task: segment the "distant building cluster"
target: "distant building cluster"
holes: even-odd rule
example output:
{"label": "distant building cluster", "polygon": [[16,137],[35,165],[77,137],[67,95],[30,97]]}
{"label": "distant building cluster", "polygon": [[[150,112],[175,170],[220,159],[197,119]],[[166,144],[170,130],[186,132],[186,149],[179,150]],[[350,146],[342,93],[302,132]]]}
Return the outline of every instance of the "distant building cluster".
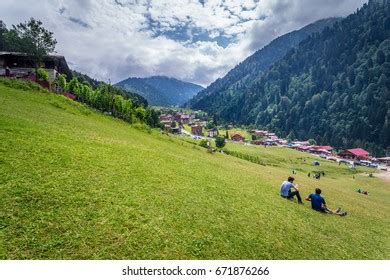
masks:
{"label": "distant building cluster", "polygon": [[289,141],[279,138],[275,133],[265,130],[250,130],[253,139],[262,139],[260,140],[252,140],[252,144],[259,145],[287,145]]}
{"label": "distant building cluster", "polygon": [[185,125],[190,125],[192,134],[202,136],[203,134],[203,128],[207,126],[207,121],[202,121],[196,118],[195,114],[190,114],[182,112],[175,112],[173,113],[162,113],[160,116],[160,121],[164,126],[166,131],[173,133],[181,133],[181,132]]}
{"label": "distant building cluster", "polygon": [[[377,158],[377,159],[370,156],[369,152],[361,148],[345,149],[337,149],[328,145],[311,145],[309,141],[289,141],[279,137],[273,132],[266,130],[260,130],[256,129],[248,131],[252,138],[252,140],[248,140],[239,132],[228,133],[234,129],[232,125],[224,127],[229,131],[224,135],[230,141],[254,145],[275,146],[285,147],[320,156],[320,157],[339,162],[341,161],[352,164],[361,164],[369,166],[375,166],[376,163],[381,163],[386,165],[390,165],[390,157]],[[184,125],[188,125],[190,129],[187,133],[189,133],[194,137],[206,137],[213,138],[219,135],[218,127],[214,127],[206,129],[208,123],[207,118],[200,119],[196,118],[196,114],[191,114],[180,112],[173,113],[164,113],[160,115],[160,121],[164,126],[166,131],[173,133],[181,133],[184,128]]]}

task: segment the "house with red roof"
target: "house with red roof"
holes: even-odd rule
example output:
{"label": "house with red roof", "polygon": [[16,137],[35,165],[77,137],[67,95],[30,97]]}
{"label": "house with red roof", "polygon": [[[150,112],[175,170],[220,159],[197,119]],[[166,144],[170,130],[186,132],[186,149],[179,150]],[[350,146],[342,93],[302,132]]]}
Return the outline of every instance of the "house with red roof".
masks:
{"label": "house with red roof", "polygon": [[314,149],[319,150],[332,151],[334,148],[330,146],[313,146]]}
{"label": "house with red roof", "polygon": [[245,139],[241,134],[237,133],[236,133],[231,136],[231,140],[239,142],[240,141],[245,141]]}
{"label": "house with red roof", "polygon": [[309,141],[294,141],[290,143],[294,146],[308,146],[310,145]]}
{"label": "house with red roof", "polygon": [[193,135],[202,136],[203,134],[203,130],[202,132],[203,127],[199,125],[195,125],[191,126],[191,132]]}
{"label": "house with red roof", "polygon": [[265,130],[253,130],[252,129],[251,134],[255,136],[262,137],[267,136],[265,135],[269,132]]}
{"label": "house with red roof", "polygon": [[361,148],[356,148],[352,149],[349,149],[345,150],[340,153],[339,154],[340,157],[348,159],[359,160],[367,160],[369,157],[369,152]]}
{"label": "house with red roof", "polygon": [[159,117],[161,123],[166,124],[170,124],[174,121],[174,117],[172,115],[168,114],[169,115],[163,114]]}
{"label": "house with red roof", "polygon": [[301,151],[309,151],[311,148],[311,146],[307,146],[301,145],[303,146],[299,146],[295,147],[296,150]]}
{"label": "house with red roof", "polygon": [[323,154],[330,155],[332,150],[334,149],[333,147],[329,146],[312,146],[309,151],[312,153],[317,154]]}

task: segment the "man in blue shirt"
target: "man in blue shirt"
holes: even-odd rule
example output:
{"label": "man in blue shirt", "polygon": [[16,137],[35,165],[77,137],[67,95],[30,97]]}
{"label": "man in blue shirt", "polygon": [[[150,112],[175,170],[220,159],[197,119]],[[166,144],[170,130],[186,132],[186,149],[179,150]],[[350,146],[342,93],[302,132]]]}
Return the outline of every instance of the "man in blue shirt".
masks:
{"label": "man in blue shirt", "polygon": [[336,211],[330,210],[332,209],[327,208],[325,200],[321,195],[321,189],[317,188],[315,189],[315,193],[309,195],[306,199],[307,201],[311,201],[311,203],[312,209],[323,213],[333,214],[341,216],[343,216],[347,215],[347,212],[341,212],[341,210],[339,207]]}
{"label": "man in blue shirt", "polygon": [[[298,188],[298,185],[294,185],[293,183],[294,179],[293,177],[288,177],[287,181],[284,181],[281,186],[280,193],[280,195],[284,198],[290,199],[293,200],[294,196],[296,196],[299,204],[303,204]],[[293,188],[293,192],[292,190]]]}

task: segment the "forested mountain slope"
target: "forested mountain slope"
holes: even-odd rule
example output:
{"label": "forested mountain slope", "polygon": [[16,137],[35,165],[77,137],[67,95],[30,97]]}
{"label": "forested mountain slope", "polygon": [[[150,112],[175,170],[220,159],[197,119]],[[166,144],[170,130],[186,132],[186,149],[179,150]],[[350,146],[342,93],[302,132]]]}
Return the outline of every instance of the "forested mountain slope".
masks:
{"label": "forested mountain slope", "polygon": [[322,31],[325,27],[333,25],[340,18],[330,18],[317,21],[304,27],[299,30],[291,32],[279,37],[263,48],[257,51],[235,67],[228,74],[222,78],[218,79],[188,102],[188,106],[199,109],[207,109],[211,111],[220,105],[224,106],[225,99],[230,99],[232,95],[237,95],[244,92],[260,75],[277,61],[281,59],[293,48],[313,33]]}
{"label": "forested mountain slope", "polygon": [[315,34],[304,41],[295,49],[291,51],[280,61],[273,66],[244,94],[221,100],[221,106],[203,108],[217,113],[224,121],[229,121],[266,127],[291,138],[314,138],[321,143],[329,143],[335,146],[362,146],[378,153],[384,153],[384,149],[390,146],[390,29],[390,1],[371,1],[356,12],[319,34]]}

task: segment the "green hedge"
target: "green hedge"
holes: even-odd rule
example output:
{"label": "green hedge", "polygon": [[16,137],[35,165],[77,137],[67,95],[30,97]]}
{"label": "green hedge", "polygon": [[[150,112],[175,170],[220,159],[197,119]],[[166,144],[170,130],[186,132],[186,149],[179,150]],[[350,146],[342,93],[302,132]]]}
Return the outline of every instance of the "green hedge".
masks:
{"label": "green hedge", "polygon": [[13,78],[0,78],[0,84],[2,84],[9,87],[26,91],[32,90],[36,91],[45,92],[49,92],[47,91],[49,90],[45,89],[38,84],[34,82],[26,80],[22,80]]}

